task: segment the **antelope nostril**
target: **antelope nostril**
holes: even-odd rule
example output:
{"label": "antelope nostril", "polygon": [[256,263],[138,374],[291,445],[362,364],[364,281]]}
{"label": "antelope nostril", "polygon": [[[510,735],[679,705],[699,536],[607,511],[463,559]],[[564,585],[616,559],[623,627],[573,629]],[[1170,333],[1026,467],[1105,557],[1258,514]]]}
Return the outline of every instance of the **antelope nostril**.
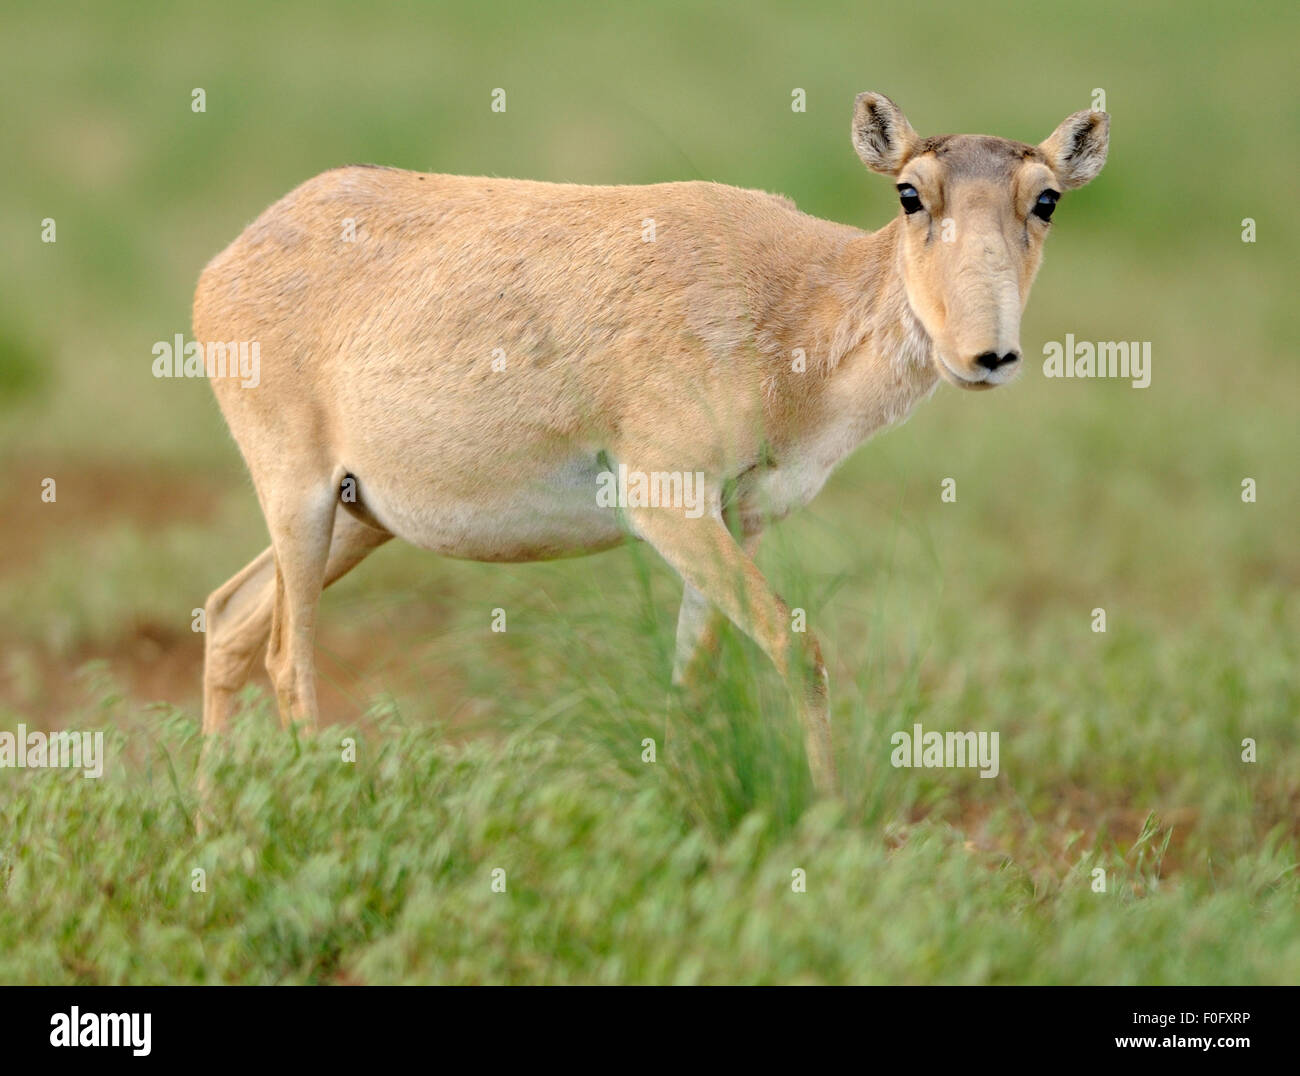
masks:
{"label": "antelope nostril", "polygon": [[994,352],[990,351],[979,355],[975,360],[976,364],[990,371],[996,370],[1000,366],[1018,361],[1019,355],[1015,352],[1009,352],[1000,357]]}

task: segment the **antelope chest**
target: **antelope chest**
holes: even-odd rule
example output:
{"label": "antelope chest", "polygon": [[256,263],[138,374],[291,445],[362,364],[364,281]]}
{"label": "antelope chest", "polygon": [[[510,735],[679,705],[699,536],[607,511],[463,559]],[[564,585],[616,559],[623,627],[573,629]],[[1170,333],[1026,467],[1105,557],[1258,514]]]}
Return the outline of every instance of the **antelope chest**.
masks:
{"label": "antelope chest", "polygon": [[825,425],[791,445],[786,446],[767,462],[742,476],[737,486],[743,514],[757,513],[771,520],[780,519],[810,502],[820,491],[834,470],[875,428],[870,422],[859,417],[843,417]]}
{"label": "antelope chest", "polygon": [[936,378],[921,376],[913,383],[901,380],[886,400],[864,410],[846,407],[831,414],[806,434],[776,453],[773,460],[746,473],[737,483],[743,515],[757,513],[769,519],[780,519],[808,503],[819,493],[834,470],[859,446],[880,429],[904,421],[918,403],[932,393],[937,385]]}

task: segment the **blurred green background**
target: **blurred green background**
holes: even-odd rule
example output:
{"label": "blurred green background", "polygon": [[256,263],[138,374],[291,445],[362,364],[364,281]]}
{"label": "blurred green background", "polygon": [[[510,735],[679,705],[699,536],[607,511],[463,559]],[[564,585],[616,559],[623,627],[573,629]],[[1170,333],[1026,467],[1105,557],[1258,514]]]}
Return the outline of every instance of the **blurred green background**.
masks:
{"label": "blurred green background", "polygon": [[[1300,492],[1294,311],[1298,147],[1297,8],[1293,3],[783,4],[730,4],[7,4],[0,36],[0,238],[0,450],[11,525],[0,536],[0,712],[8,722],[79,726],[110,713],[140,767],[152,757],[157,701],[192,731],[202,660],[189,612],[267,543],[256,500],[205,383],[151,377],[152,343],[189,331],[190,298],[201,266],[274,199],[313,174],[347,162],[599,184],[703,178],[787,194],[806,212],[874,229],[898,211],[890,182],[864,172],[848,141],[853,95],[866,88],[890,94],[920,133],[985,132],[1037,143],[1101,89],[1112,117],[1109,164],[1093,185],[1064,197],[1021,332],[1028,368],[1013,388],[988,395],[941,390],[904,426],[863,447],[804,514],[778,527],[759,559],[790,603],[806,607],[829,652],[851,857],[932,828],[1033,878],[1026,905],[963,874],[959,892],[1000,923],[1085,923],[1057,951],[1039,935],[1006,963],[980,947],[945,960],[895,951],[884,980],[1028,981],[1257,980],[1300,978],[1293,865],[1300,792],[1296,723]],[[358,722],[377,705],[452,741],[510,730],[610,743],[611,803],[622,803],[644,727],[661,728],[677,584],[654,558],[624,549],[587,561],[510,568],[450,563],[393,544],[326,595],[321,640],[322,703],[331,721]],[[692,777],[650,811],[681,810],[676,838],[724,842],[751,816],[786,840],[808,799],[790,714],[753,648],[732,639],[719,671],[721,705]],[[1183,889],[1146,950],[1104,913],[1049,902],[1086,855],[1136,872],[1130,897],[1158,900],[1142,854],[1159,832]],[[769,980],[761,966],[729,964],[723,928],[698,966],[665,957],[613,966],[557,957],[450,975],[456,980]],[[888,733],[916,720],[935,728],[1001,728],[1004,778],[888,767]],[[1044,379],[1041,345],[1071,332],[1079,340],[1151,340],[1152,384]],[[780,936],[763,944],[788,956],[775,978],[864,981],[879,944],[783,951]],[[1216,963],[1169,963],[1187,915],[1243,930]],[[350,962],[336,952],[324,966],[294,950],[260,977],[313,979]],[[28,802],[25,826],[93,854],[93,840]],[[255,978],[247,969],[186,970],[161,957],[153,976]],[[577,831],[558,843],[586,867],[610,851]],[[370,978],[438,977],[430,967],[361,962]],[[67,973],[91,980],[130,978],[133,965],[110,962]],[[87,900],[82,877],[36,915]],[[1266,903],[1294,916],[1252,938]],[[155,793],[125,783],[122,818]],[[928,884],[933,862],[923,857],[899,885]],[[511,610],[507,637],[487,631],[495,606]],[[1238,904],[1203,918],[1220,884]],[[1259,740],[1259,763],[1240,762],[1241,738]],[[169,915],[142,898],[120,916]],[[1108,633],[1089,630],[1094,607],[1107,609]],[[945,477],[957,479],[958,503],[939,501]],[[57,503],[40,501],[43,478],[57,479]],[[57,243],[41,243],[42,219],[56,220]],[[507,112],[490,111],[494,88],[507,90]],[[1245,477],[1257,481],[1257,504],[1240,499]],[[15,956],[10,978],[40,976]],[[806,90],[807,112],[791,111],[793,89]],[[1243,218],[1256,221],[1257,242],[1242,242]],[[206,91],[206,112],[191,111],[193,88]]]}

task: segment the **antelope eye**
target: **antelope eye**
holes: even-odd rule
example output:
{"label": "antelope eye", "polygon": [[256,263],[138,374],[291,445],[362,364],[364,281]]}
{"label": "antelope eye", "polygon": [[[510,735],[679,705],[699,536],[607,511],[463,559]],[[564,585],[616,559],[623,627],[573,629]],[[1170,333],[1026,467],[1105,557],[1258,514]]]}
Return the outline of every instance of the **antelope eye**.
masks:
{"label": "antelope eye", "polygon": [[1042,220],[1049,221],[1051,218],[1060,196],[1058,192],[1051,190],[1045,190],[1038,198],[1032,212]]}
{"label": "antelope eye", "polygon": [[912,186],[907,184],[901,184],[897,187],[901,205],[905,213],[909,215],[923,209],[917,190]]}

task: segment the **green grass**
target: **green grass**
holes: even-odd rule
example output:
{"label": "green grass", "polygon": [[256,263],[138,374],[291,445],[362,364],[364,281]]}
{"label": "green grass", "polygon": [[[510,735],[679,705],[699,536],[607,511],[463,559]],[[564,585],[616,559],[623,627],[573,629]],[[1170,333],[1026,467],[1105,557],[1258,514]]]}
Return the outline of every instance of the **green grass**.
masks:
{"label": "green grass", "polygon": [[[5,982],[872,983],[1287,982],[1300,970],[1294,863],[1275,830],[1218,837],[1201,868],[1162,878],[1162,823],[1152,818],[1133,848],[1077,845],[1045,876],[1008,855],[972,846],[958,827],[936,819],[920,822],[893,848],[881,837],[889,799],[860,789],[843,804],[822,804],[792,817],[755,771],[775,764],[771,753],[739,754],[721,777],[761,789],[745,817],[718,827],[700,823],[691,791],[672,752],[643,765],[635,720],[608,720],[602,743],[558,731],[520,730],[497,742],[448,747],[435,724],[410,722],[391,710],[372,713],[367,734],[336,727],[306,746],[276,731],[265,708],[250,714],[212,765],[215,793],[202,837],[192,829],[197,738],[190,718],[166,709],[134,714],[110,703],[114,755],[136,753],[135,766],[113,766],[100,783],[69,775],[29,775],[5,812],[0,977]],[[989,823],[1052,808],[1052,788],[1041,772],[1021,803],[998,795]],[[1192,780],[1249,796],[1249,783],[1217,773]],[[1083,721],[1062,734],[1067,754],[1089,730]],[[341,762],[345,735],[359,738],[357,763]],[[1091,870],[1108,871],[1108,893],[1092,891]],[[889,780],[878,752],[868,764],[875,780]],[[791,888],[795,870],[804,872],[806,892]],[[493,888],[495,870],[504,870],[504,893]]]}
{"label": "green grass", "polygon": [[[1300,214],[1283,181],[1300,167],[1295,5],[942,3],[928,7],[733,5],[228,4],[219,14],[169,5],[10,4],[0,40],[0,93],[8,101],[0,173],[0,449],[10,524],[0,536],[0,725],[109,730],[106,776],[0,770],[0,982],[813,982],[1294,983],[1300,981],[1300,729],[1300,486],[1293,290]],[[1014,388],[976,396],[942,390],[906,424],[860,450],[809,509],[765,538],[760,565],[823,640],[830,666],[842,801],[813,805],[799,735],[781,684],[749,641],[728,635],[698,710],[667,697],[677,581],[647,550],[620,550],[582,561],[509,567],[446,562],[391,544],[325,596],[319,664],[341,723],[298,745],[256,690],[216,772],[209,828],[196,834],[198,641],[190,610],[266,544],[253,493],[206,385],[150,377],[151,343],[186,330],[198,270],[266,205],[314,172],[357,160],[431,170],[600,183],[705,178],[786,193],[811,213],[874,228],[896,211],[890,183],[862,172],[846,130],[855,92],[889,92],[923,134],[968,130],[1038,141],[1098,88],[1113,118],[1110,160],[1098,181],[1063,199],[1021,333],[1029,367]],[[1152,387],[1043,379],[1040,348],[1064,337],[1152,341]],[[890,736],[919,722],[928,730],[998,730],[1002,774],[892,768]],[[340,762],[340,739],[359,736],[357,763]],[[58,502],[40,502],[42,478],[58,479]],[[791,88],[807,89],[808,112],[790,112]],[[57,219],[58,243],[39,242],[44,217]],[[487,108],[496,86],[509,92],[505,115]],[[193,87],[207,89],[208,112],[189,111]],[[495,607],[509,611],[506,634],[488,630]],[[1240,242],[1242,218],[1257,220],[1258,242]],[[1258,503],[1241,502],[1242,478],[1257,480]],[[957,479],[957,503],[939,500],[944,478]]]}
{"label": "green grass", "polygon": [[[626,553],[607,556],[602,576],[570,589],[558,614],[519,594],[505,598],[515,624],[505,635],[453,628],[413,650],[480,662],[470,693],[490,700],[496,733],[460,742],[426,703],[376,700],[358,730],[334,726],[304,745],[283,731],[259,694],[216,759],[204,834],[194,833],[199,743],[193,712],[131,704],[104,667],[87,668],[81,723],[110,730],[109,769],[99,782],[57,772],[5,773],[0,982],[810,982],[1099,983],[1294,982],[1300,970],[1294,830],[1296,758],[1295,608],[1275,599],[1214,613],[1216,627],[1162,636],[1139,625],[1095,636],[1079,625],[1067,659],[1046,650],[1069,629],[982,649],[966,617],[936,615],[925,648],[866,660],[837,683],[836,727],[845,788],[842,802],[812,806],[800,745],[779,683],[745,641],[728,636],[702,712],[669,711],[663,684],[671,626],[662,610],[670,581]],[[998,728],[1002,777],[986,782],[970,771],[893,769],[888,736],[917,722],[929,729]],[[1243,736],[1261,744],[1257,764],[1239,760]],[[356,763],[341,761],[347,736],[359,739]],[[813,579],[792,579],[795,594],[821,590]],[[1107,892],[1094,893],[1092,870],[1106,870]],[[206,871],[206,892],[191,891],[194,869]],[[492,890],[493,869],[506,871],[506,892]],[[643,739],[655,739],[656,761],[643,762]],[[793,870],[805,871],[806,892],[792,892]]]}

